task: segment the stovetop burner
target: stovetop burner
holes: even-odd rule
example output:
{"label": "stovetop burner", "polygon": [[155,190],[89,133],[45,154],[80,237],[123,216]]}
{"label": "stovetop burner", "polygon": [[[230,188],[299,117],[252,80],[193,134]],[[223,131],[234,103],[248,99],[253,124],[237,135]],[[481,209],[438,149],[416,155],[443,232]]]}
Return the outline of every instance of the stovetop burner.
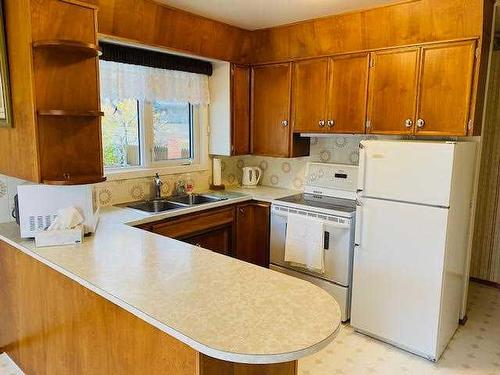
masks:
{"label": "stovetop burner", "polygon": [[356,211],[356,202],[352,200],[326,196],[305,193],[303,194],[299,194],[286,197],[276,200],[278,201],[319,208],[338,211],[342,212],[351,213]]}

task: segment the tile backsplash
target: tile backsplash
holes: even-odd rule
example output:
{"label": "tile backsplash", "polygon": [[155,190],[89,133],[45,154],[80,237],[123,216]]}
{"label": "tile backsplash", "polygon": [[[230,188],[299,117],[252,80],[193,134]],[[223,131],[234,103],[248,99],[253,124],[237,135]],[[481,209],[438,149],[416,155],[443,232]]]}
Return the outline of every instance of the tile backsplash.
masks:
{"label": "tile backsplash", "polygon": [[242,168],[246,166],[257,166],[261,168],[263,172],[263,176],[260,184],[267,186],[271,186],[299,190],[303,188],[305,175],[305,169],[307,162],[318,162],[348,164],[357,164],[359,160],[359,142],[363,139],[376,138],[372,136],[359,136],[348,135],[344,136],[319,137],[311,139],[311,149],[310,156],[290,159],[288,158],[279,158],[255,156],[227,157],[222,158],[222,168],[223,182],[227,185],[232,185],[241,184],[242,172]]}
{"label": "tile backsplash", "polygon": [[[98,203],[101,207],[140,200],[146,198],[152,198],[154,195],[153,177],[144,178],[121,180],[103,182],[95,185],[96,196]],[[174,191],[176,182],[180,180],[186,181],[191,180],[193,184],[195,193],[208,190],[211,182],[211,169],[203,171],[180,174],[160,175],[163,182],[162,191],[163,196],[171,195]]]}

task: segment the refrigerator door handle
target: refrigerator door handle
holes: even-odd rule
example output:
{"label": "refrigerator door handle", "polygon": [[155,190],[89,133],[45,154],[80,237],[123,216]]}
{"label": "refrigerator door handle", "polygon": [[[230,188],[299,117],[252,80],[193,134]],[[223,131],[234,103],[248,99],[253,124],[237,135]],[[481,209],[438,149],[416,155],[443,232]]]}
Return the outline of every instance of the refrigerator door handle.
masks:
{"label": "refrigerator door handle", "polygon": [[356,201],[357,208],[356,206],[356,213],[355,234],[355,246],[360,248],[361,244],[362,219],[361,221],[362,214],[362,204],[359,198]]}
{"label": "refrigerator door handle", "polygon": [[359,166],[358,170],[357,187],[357,191],[360,192],[364,190],[365,184],[365,165],[366,147],[363,143],[362,140],[359,145]]}

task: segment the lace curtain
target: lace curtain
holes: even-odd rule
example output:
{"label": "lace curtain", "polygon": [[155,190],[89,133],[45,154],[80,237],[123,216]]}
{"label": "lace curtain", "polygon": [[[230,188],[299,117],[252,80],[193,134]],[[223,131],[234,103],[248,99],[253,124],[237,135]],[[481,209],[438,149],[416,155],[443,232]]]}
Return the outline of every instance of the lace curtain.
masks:
{"label": "lace curtain", "polygon": [[208,84],[208,76],[200,74],[154,68],[143,66],[120,63],[100,60],[100,69],[101,97],[112,102],[118,101],[124,99],[137,99],[152,102],[156,101],[173,102],[188,102],[194,105],[208,105],[210,100]]}

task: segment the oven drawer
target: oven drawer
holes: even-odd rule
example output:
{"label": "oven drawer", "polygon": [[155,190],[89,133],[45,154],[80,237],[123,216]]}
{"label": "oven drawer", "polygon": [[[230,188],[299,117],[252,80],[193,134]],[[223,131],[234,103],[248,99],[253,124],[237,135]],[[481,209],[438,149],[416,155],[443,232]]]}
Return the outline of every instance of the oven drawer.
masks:
{"label": "oven drawer", "polygon": [[325,219],[325,231],[329,241],[325,241],[325,273],[321,274],[313,272],[303,268],[290,266],[289,262],[284,262],[287,225],[287,214],[273,210],[271,218],[270,262],[274,264],[325,279],[343,286],[349,286],[351,282],[352,272],[352,259],[354,244],[354,231],[350,220],[342,219],[349,225],[341,225]]}

